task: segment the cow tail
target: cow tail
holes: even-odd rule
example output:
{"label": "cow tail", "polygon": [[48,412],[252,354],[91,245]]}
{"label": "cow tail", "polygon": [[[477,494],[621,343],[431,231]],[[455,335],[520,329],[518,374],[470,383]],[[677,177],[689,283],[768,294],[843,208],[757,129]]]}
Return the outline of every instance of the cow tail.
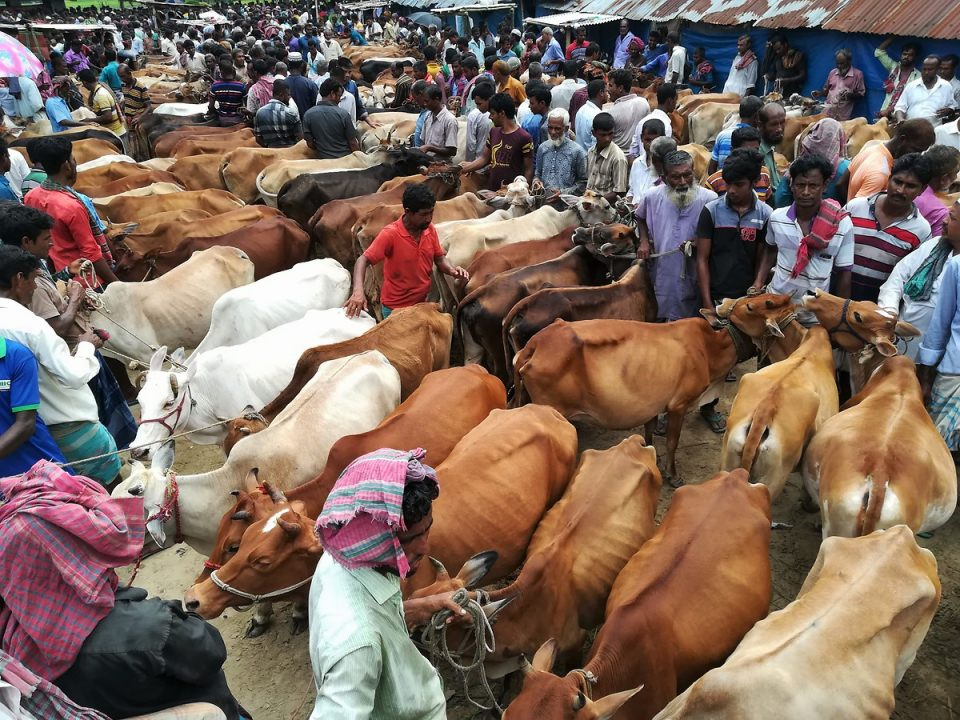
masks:
{"label": "cow tail", "polygon": [[514,376],[514,386],[519,393],[519,389],[516,384],[517,380],[517,374],[515,371],[513,360],[519,348],[515,349],[512,344],[510,334],[510,329],[513,321],[519,313],[518,310],[524,303],[523,299],[513,306],[507,314],[502,323],[502,342],[504,355],[506,376],[509,377]]}
{"label": "cow tail", "polygon": [[854,535],[855,537],[869,534],[876,530],[884,502],[887,486],[887,479],[879,471],[875,471],[866,477],[870,484],[863,497],[861,509],[857,517]]}
{"label": "cow tail", "polygon": [[769,435],[769,427],[775,411],[775,405],[768,397],[755,411],[745,439],[743,449],[741,453],[741,467],[752,474],[752,468],[760,451],[761,444]]}

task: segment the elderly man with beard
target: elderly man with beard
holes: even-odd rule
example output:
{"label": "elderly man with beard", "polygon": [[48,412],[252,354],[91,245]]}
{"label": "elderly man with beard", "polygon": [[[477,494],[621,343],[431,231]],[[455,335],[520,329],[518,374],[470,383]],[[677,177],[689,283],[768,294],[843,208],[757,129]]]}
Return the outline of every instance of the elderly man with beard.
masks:
{"label": "elderly man with beard", "polygon": [[541,144],[538,149],[533,190],[544,188],[548,193],[557,192],[568,194],[580,195],[584,192],[587,180],[586,165],[586,154],[582,147],[568,138],[569,122],[568,112],[562,108],[555,108],[549,112],[546,123],[549,141]]}

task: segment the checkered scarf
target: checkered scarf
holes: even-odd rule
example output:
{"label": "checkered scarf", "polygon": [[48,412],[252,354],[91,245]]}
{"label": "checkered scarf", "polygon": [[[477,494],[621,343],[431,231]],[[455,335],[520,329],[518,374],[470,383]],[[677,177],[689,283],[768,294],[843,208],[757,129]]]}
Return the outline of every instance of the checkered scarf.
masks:
{"label": "checkered scarf", "polygon": [[327,500],[315,527],[325,551],[333,556],[336,561],[350,569],[365,567],[392,567],[404,578],[409,570],[409,565],[397,534],[406,529],[402,514],[403,493],[406,483],[427,480],[437,484],[436,472],[431,467],[421,464],[420,460],[425,457],[425,450],[419,448],[409,451],[381,449],[362,456],[350,464],[341,474]]}
{"label": "checkered scarf", "polygon": [[821,201],[819,209],[811,224],[809,233],[801,239],[796,258],[795,264],[791,272],[791,278],[797,278],[807,265],[812,256],[826,248],[838,230],[839,225],[843,218],[848,217],[848,213],[833,199],[826,198]]}

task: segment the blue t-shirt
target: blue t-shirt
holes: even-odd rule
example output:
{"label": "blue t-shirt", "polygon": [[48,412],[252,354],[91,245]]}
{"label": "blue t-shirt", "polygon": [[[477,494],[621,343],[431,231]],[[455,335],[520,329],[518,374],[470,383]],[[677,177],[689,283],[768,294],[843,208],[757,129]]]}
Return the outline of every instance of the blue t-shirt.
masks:
{"label": "blue t-shirt", "polygon": [[122,87],[122,83],[119,77],[118,72],[119,65],[117,61],[111,61],[103,68],[99,76],[99,81],[105,83],[115,92],[119,91]]}
{"label": "blue t-shirt", "polygon": [[[17,342],[0,337],[0,433],[6,432],[14,424],[16,413],[39,409],[40,405],[38,374],[38,363],[30,350]],[[38,414],[33,435],[10,454],[0,458],[0,476],[5,477],[25,472],[41,459],[63,463],[65,459],[49,431]]]}
{"label": "blue t-shirt", "polygon": [[50,121],[53,132],[58,133],[63,131],[67,128],[59,123],[63,120],[73,120],[71,112],[66,100],[58,96],[54,96],[47,99],[45,103],[45,108],[47,116]]}
{"label": "blue t-shirt", "polygon": [[8,179],[4,176],[0,174],[0,200],[5,201],[12,201],[17,203],[21,202],[20,198],[16,195],[11,186]]}
{"label": "blue t-shirt", "polygon": [[533,141],[533,153],[535,161],[539,146],[543,139],[543,131],[544,119],[542,115],[537,114],[533,114],[525,118],[521,126],[530,136]]}

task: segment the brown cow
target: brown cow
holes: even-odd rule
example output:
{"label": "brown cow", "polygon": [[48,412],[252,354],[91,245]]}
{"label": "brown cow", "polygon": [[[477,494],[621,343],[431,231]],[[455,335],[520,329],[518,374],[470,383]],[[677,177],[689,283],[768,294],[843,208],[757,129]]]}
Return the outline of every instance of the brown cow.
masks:
{"label": "brown cow", "polygon": [[164,212],[187,209],[198,209],[207,211],[212,215],[219,215],[243,207],[242,201],[226,191],[216,190],[204,190],[173,193],[164,195],[143,197],[127,196],[115,198],[109,202],[98,206],[98,212],[110,222],[134,222],[151,215]]}
{"label": "brown cow", "polygon": [[[559,319],[533,337],[515,359],[515,404],[529,400],[554,407],[567,418],[588,420],[608,429],[629,429],[654,420],[662,410],[667,412],[665,477],[674,487],[682,483],[676,471],[675,455],[685,414],[703,394],[723,379],[736,364],[752,356],[754,348],[747,338],[729,326],[715,331],[705,320],[695,318],[660,324],[621,320],[588,320],[569,323]],[[646,436],[650,440],[653,428],[648,426]]]}
{"label": "brown cow", "polygon": [[109,197],[131,190],[150,186],[156,183],[171,183],[180,185],[179,179],[169,172],[154,170],[142,170],[134,174],[112,181],[88,187],[84,191],[75,185],[74,189],[83,192],[92,198]]}
{"label": "brown cow", "polygon": [[[122,162],[115,162],[79,172],[73,186],[78,192],[98,197],[108,194],[117,194],[115,193],[102,193],[102,187],[117,180],[135,176],[139,177],[149,172],[157,172],[136,163]],[[163,177],[152,181],[168,181],[177,182],[177,180],[168,173],[162,173]]]}
{"label": "brown cow", "polygon": [[160,136],[153,147],[153,155],[158,158],[170,157],[173,150],[180,141],[188,138],[205,139],[223,138],[232,134],[249,130],[242,122],[234,126],[226,127],[199,125],[185,125],[169,131]]}
{"label": "brown cow", "polygon": [[508,245],[483,251],[476,256],[467,268],[470,278],[463,289],[464,297],[488,282],[493,276],[515,268],[531,265],[556,258],[572,248],[572,235],[576,227],[571,227],[548,239]]}
{"label": "brown cow", "polygon": [[[286,160],[315,159],[315,154],[305,141],[300,141],[296,145],[286,148],[262,148],[258,147],[238,148],[223,155],[220,161],[219,171],[226,188],[246,202],[254,202],[258,196],[256,178],[269,164]],[[211,154],[211,158],[217,157]]]}
{"label": "brown cow", "polygon": [[107,140],[96,138],[78,140],[71,143],[73,157],[78,166],[104,156],[116,154],[118,151],[114,143]]}
{"label": "brown cow", "polygon": [[649,720],[691,682],[726,659],[750,628],[766,615],[771,597],[770,538],[770,499],[765,486],[749,484],[745,471],[718,474],[704,484],[682,488],[675,493],[669,509],[653,537],[642,546],[617,576],[607,602],[604,625],[594,640],[586,665],[562,678],[550,673],[557,652],[557,641],[548,641],[535,655],[532,667],[526,670],[522,691],[505,711],[504,720],[573,720],[577,718],[611,718],[617,713],[632,720]]}
{"label": "brown cow", "polygon": [[188,136],[180,140],[174,147],[169,157],[178,159],[184,157],[225,153],[237,148],[246,147],[259,147],[251,129],[233,133],[223,136],[204,137]]}
{"label": "brown cow", "polygon": [[169,172],[179,178],[178,182],[190,190],[219,189],[226,190],[227,188],[221,173],[222,159],[229,153],[223,153],[180,158],[169,168]]}

